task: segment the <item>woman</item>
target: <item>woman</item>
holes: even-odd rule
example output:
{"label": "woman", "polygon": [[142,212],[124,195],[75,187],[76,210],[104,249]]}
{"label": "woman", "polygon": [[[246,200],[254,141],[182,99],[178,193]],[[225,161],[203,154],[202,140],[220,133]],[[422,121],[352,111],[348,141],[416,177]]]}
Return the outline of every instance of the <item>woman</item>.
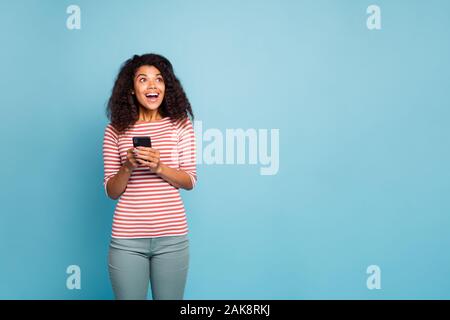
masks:
{"label": "woman", "polygon": [[[108,257],[110,278],[116,299],[146,299],[150,280],[153,299],[166,299],[179,300],[183,299],[189,261],[189,248],[188,229],[184,206],[179,192],[180,188],[192,190],[196,183],[196,153],[193,126],[189,116],[193,117],[192,109],[180,82],[175,75],[171,63],[164,57],[154,54],[135,55],[123,64],[116,79],[107,108],[107,114],[110,121],[105,130],[103,145],[104,173],[104,186],[106,194],[113,199],[119,199],[115,209]],[[151,140],[151,147],[133,147],[134,136],[149,136]]]}

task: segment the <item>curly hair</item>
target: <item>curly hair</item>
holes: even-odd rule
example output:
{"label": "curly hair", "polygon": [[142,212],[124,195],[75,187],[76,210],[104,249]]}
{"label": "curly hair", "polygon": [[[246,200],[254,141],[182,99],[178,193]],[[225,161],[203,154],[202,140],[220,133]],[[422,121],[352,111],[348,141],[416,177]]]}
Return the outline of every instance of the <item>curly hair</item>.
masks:
{"label": "curly hair", "polygon": [[172,65],[168,59],[158,54],[146,54],[142,55],[135,55],[123,63],[115,81],[106,109],[106,114],[112,125],[117,131],[122,132],[137,121],[139,117],[139,103],[136,97],[131,93],[134,88],[133,78],[137,69],[143,65],[155,66],[161,73],[163,77],[165,85],[165,94],[162,103],[158,109],[162,117],[169,117],[173,120],[179,120],[184,119],[190,115],[193,120],[194,117],[190,103],[178,78],[175,76]]}

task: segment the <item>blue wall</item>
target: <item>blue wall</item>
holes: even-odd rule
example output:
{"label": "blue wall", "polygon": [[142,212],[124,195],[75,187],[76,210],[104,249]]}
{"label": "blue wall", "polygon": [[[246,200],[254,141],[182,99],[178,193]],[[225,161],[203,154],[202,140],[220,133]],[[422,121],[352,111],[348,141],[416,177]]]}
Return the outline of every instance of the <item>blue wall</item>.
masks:
{"label": "blue wall", "polygon": [[[191,101],[197,121],[201,121],[203,132],[216,128],[225,135],[226,129],[279,129],[279,169],[276,175],[260,175],[260,164],[198,164],[198,184],[194,190],[183,192],[190,230],[191,256],[185,299],[450,299],[450,258],[447,251],[450,244],[449,97],[450,60],[450,1],[352,1],[346,0],[296,1],[65,1],[1,1],[0,6],[0,63],[1,157],[0,299],[113,299],[107,271],[107,251],[115,202],[104,195],[101,145],[107,120],[103,112],[120,64],[134,54],[153,52],[169,57]],[[368,30],[366,8],[373,3],[381,7],[381,30]],[[66,267],[77,264],[81,269],[81,290],[68,290]],[[81,29],[67,29],[67,7],[73,3],[81,8]],[[381,268],[381,289],[369,290],[366,283],[370,264]],[[201,132],[197,139],[208,145]]]}

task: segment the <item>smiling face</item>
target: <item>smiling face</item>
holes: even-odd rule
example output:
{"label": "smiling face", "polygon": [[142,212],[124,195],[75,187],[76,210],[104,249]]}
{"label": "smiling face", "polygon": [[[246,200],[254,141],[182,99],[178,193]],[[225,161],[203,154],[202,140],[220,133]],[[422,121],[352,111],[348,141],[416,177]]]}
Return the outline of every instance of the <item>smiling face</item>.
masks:
{"label": "smiling face", "polygon": [[164,97],[165,89],[165,85],[164,80],[160,72],[156,67],[147,65],[143,65],[137,69],[134,78],[134,93],[137,99],[141,106],[145,109],[144,112],[152,111],[156,111],[162,103]]}

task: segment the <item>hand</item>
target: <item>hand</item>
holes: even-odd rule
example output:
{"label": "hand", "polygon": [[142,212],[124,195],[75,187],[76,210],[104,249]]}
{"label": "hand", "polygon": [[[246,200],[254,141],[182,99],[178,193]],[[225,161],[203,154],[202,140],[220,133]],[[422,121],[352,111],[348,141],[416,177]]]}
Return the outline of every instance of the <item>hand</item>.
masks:
{"label": "hand", "polygon": [[160,152],[157,150],[152,148],[139,146],[139,147],[135,148],[136,152],[136,159],[138,163],[145,166],[149,168],[152,173],[154,173],[158,174],[161,172],[162,168],[162,164],[160,160]]}
{"label": "hand", "polygon": [[133,152],[133,148],[131,148],[127,150],[127,160],[125,163],[126,167],[131,171],[139,165],[135,157]]}

